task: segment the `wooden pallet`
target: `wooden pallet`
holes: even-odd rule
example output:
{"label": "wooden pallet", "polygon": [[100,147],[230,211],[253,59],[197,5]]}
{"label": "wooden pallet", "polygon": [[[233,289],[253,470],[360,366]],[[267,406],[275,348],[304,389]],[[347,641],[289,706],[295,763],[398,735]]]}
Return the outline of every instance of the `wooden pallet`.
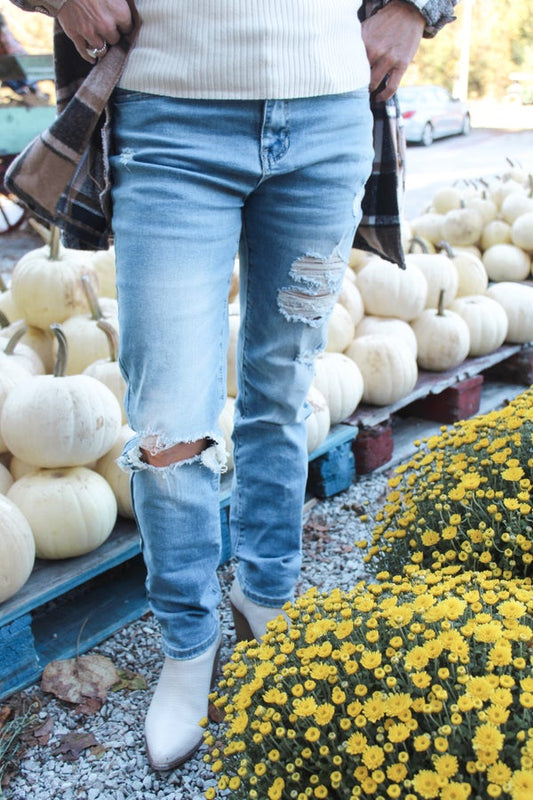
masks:
{"label": "wooden pallet", "polygon": [[[29,580],[16,595],[0,605],[0,699],[36,681],[49,661],[87,651],[129,622],[142,616],[148,609],[144,587],[145,574],[138,532],[133,521],[119,518],[112,535],[100,548],[84,556],[63,561],[38,561]],[[456,393],[462,382],[471,380],[473,376],[490,375],[490,382],[474,381],[480,388],[479,410],[486,411],[500,406],[531,383],[532,347],[513,345],[504,347],[487,357],[467,360],[458,368],[447,373],[421,373],[416,387],[408,397],[390,406],[380,408],[361,405],[347,422],[333,428],[324,443],[309,455],[308,499],[329,497],[348,488],[359,475],[390,466],[412,453],[414,440],[439,429],[443,421],[430,414],[423,418],[420,403],[434,400],[438,408],[442,393],[452,390]],[[220,497],[222,540],[221,564],[230,560],[229,513],[231,478],[230,474],[223,476]],[[455,414],[461,413],[462,406],[456,403]],[[495,378],[502,378],[495,391]],[[363,458],[363,443],[366,439],[366,454]],[[516,383],[505,382],[511,377]]]}

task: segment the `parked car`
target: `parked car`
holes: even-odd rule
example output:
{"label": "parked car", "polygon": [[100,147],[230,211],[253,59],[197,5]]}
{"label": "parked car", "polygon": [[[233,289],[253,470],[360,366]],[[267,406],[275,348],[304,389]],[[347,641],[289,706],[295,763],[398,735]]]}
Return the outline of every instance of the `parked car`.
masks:
{"label": "parked car", "polygon": [[456,134],[466,135],[470,132],[471,122],[468,106],[458,98],[452,97],[448,91],[442,87],[427,85],[417,86],[400,86],[397,93],[407,142],[418,143],[427,146],[431,145],[435,139]]}

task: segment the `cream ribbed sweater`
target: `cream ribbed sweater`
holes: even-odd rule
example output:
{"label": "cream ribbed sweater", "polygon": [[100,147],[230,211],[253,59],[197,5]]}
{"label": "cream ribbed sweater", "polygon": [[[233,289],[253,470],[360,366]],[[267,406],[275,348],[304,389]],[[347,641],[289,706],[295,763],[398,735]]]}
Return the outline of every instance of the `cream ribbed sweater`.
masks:
{"label": "cream ribbed sweater", "polygon": [[123,88],[178,97],[212,99],[269,99],[302,97],[345,92],[368,86],[369,69],[357,16],[360,0],[136,0],[143,23],[137,42],[130,55],[119,85]]}

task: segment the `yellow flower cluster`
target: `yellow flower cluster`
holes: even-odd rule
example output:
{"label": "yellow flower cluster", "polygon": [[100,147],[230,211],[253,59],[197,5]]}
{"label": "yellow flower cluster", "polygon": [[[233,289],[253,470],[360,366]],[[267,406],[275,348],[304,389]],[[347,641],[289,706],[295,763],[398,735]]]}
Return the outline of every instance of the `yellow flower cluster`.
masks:
{"label": "yellow flower cluster", "polygon": [[322,594],[313,588],[285,609],[291,626],[281,617],[274,621],[262,641],[238,644],[212,700],[225,717],[218,730],[205,733],[215,784],[206,791],[207,800],[222,797],[251,800],[366,799],[437,800],[464,800],[478,797],[529,800],[533,797],[533,586],[530,578],[504,579],[485,572],[463,572],[450,567],[437,572],[418,570],[413,576],[401,575],[369,585],[363,582],[350,591]]}
{"label": "yellow flower cluster", "polygon": [[378,569],[390,569],[411,562],[411,567],[438,569],[457,564],[464,569],[488,570],[504,578],[533,575],[533,386],[502,409],[442,428],[440,434],[423,440],[411,460],[397,468],[389,483],[390,490],[383,508],[377,515],[372,541],[363,559],[368,562],[375,560]]}

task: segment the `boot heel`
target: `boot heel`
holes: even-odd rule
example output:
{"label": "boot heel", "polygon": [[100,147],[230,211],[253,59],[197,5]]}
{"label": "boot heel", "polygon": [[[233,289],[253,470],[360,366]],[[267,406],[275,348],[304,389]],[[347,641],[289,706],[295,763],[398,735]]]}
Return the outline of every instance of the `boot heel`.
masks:
{"label": "boot heel", "polygon": [[253,641],[255,637],[252,632],[251,628],[245,616],[230,602],[236,633],[237,641]]}

